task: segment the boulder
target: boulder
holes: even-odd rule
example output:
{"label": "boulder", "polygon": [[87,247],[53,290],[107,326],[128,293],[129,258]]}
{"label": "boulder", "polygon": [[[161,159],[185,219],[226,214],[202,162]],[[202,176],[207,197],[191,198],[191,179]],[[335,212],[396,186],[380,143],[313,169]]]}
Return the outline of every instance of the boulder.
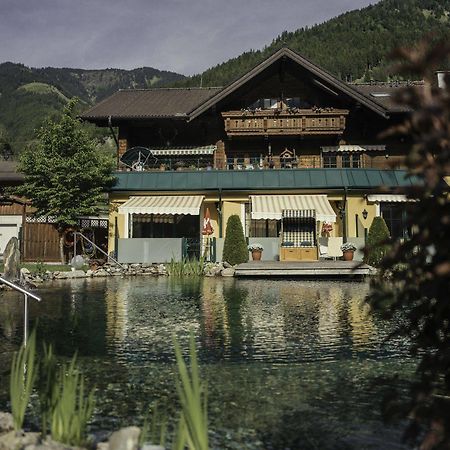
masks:
{"label": "boulder", "polygon": [[[84,278],[87,276],[86,273],[82,270],[73,270],[69,272],[66,272],[66,278],[71,279]],[[60,275],[62,273],[61,271]]]}
{"label": "boulder", "polygon": [[13,417],[12,414],[5,412],[0,412],[0,433],[2,433],[10,431],[14,429]]}
{"label": "boulder", "polygon": [[9,280],[13,281],[15,280],[19,280],[20,272],[20,255],[19,242],[16,237],[12,237],[8,242],[5,249],[3,254],[4,270],[4,277]]}
{"label": "boulder", "polygon": [[139,441],[140,429],[134,426],[129,427],[123,428],[117,431],[112,434],[109,440],[109,450],[138,450]]}
{"label": "boulder", "polygon": [[0,435],[0,450],[19,450],[23,449],[28,446],[38,445],[40,438],[40,433],[32,432],[19,432],[11,431],[5,434]]}
{"label": "boulder", "polygon": [[224,277],[233,277],[235,273],[235,269],[231,267],[226,267],[221,271],[221,275]]}
{"label": "boulder", "polygon": [[231,264],[225,261],[222,263],[224,268],[231,268],[232,266]]}
{"label": "boulder", "polygon": [[93,274],[94,277],[105,277],[109,275],[109,273],[105,270],[101,269],[97,269]]}

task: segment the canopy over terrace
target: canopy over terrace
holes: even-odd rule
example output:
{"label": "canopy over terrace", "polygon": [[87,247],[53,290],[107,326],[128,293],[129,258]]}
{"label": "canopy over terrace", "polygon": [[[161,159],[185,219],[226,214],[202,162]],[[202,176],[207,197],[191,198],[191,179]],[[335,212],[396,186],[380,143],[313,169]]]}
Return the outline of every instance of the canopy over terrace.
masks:
{"label": "canopy over terrace", "polygon": [[282,220],[283,210],[315,210],[316,220],[324,222],[336,222],[336,215],[328,200],[326,195],[251,195],[251,200],[252,210],[251,215],[252,219],[271,219]]}
{"label": "canopy over terrace", "polygon": [[[176,216],[180,218],[190,216],[199,216],[201,206],[204,196],[173,196],[132,196],[123,204],[119,208],[119,213],[125,215],[125,230],[127,230],[127,237],[134,237],[135,221],[144,222],[149,221],[138,219],[147,217],[151,218],[151,222],[165,222],[156,218],[161,219],[168,216],[172,217]],[[182,223],[178,224],[180,228],[177,233],[188,229],[189,225],[193,226],[192,219],[187,219]],[[153,230],[151,235],[147,237],[159,237],[153,235]]]}
{"label": "canopy over terrace", "polygon": [[204,196],[132,196],[124,204],[119,207],[119,213],[124,214],[167,214],[200,215],[200,209]]}

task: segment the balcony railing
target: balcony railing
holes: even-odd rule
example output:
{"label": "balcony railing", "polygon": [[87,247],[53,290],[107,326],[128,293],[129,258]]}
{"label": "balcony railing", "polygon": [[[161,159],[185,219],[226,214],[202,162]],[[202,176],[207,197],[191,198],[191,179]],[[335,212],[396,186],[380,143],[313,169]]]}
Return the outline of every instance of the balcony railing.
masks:
{"label": "balcony railing", "polygon": [[251,110],[231,111],[223,112],[222,116],[224,120],[225,130],[228,136],[260,135],[339,135],[344,132],[346,124],[346,117],[350,111],[330,108],[316,108],[314,109],[259,110]]}
{"label": "balcony railing", "polygon": [[167,158],[155,160],[144,165],[136,166],[133,169],[124,165],[119,165],[119,170],[124,171],[189,171],[224,170],[253,170],[276,169],[316,168],[321,168],[322,164],[320,156],[316,155],[306,155],[289,158],[283,158],[278,156],[242,157],[228,157],[225,164],[215,168],[213,158],[204,157],[198,158]]}

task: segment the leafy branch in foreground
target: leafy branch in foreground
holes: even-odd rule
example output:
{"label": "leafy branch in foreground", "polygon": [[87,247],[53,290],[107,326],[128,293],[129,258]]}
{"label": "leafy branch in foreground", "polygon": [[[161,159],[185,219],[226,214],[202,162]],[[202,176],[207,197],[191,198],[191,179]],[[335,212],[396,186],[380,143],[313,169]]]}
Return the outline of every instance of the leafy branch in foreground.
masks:
{"label": "leafy branch in foreground", "polygon": [[[405,319],[394,334],[406,338],[411,342],[410,354],[418,358],[417,381],[411,385],[411,400],[403,401],[400,395],[393,396],[394,401],[387,403],[387,408],[400,418],[410,418],[410,425],[406,431],[406,437],[413,441],[421,441],[420,449],[450,448],[450,248],[449,244],[450,226],[449,185],[443,180],[450,175],[450,76],[446,75],[446,87],[440,88],[433,86],[434,71],[450,54],[450,44],[442,43],[434,48],[424,44],[414,50],[399,50],[396,55],[404,61],[400,68],[401,73],[409,73],[413,71],[425,79],[425,85],[421,89],[414,85],[404,89],[398,100],[403,105],[414,111],[404,123],[388,131],[386,135],[406,135],[414,141],[406,160],[408,172],[422,180],[420,184],[406,190],[409,197],[418,201],[408,205],[409,225],[414,231],[410,239],[403,242],[395,242],[391,250],[381,261],[378,278],[373,281],[370,298],[372,304],[389,319],[399,312]],[[423,431],[427,432],[422,439]]]}
{"label": "leafy branch in foreground", "polygon": [[36,331],[33,330],[26,344],[21,346],[18,352],[14,354],[12,361],[10,379],[10,392],[11,408],[15,430],[18,431],[22,428],[26,409],[28,405],[36,376],[35,356],[36,342]]}
{"label": "leafy branch in foreground", "polygon": [[209,447],[208,440],[207,394],[205,385],[201,382],[196,351],[194,334],[191,331],[190,340],[190,369],[189,371],[182,356],[180,345],[174,337],[174,344],[179,376],[179,380],[177,380],[177,389],[182,411],[176,438],[173,448],[180,449],[184,448],[185,444],[192,450],[208,450]]}

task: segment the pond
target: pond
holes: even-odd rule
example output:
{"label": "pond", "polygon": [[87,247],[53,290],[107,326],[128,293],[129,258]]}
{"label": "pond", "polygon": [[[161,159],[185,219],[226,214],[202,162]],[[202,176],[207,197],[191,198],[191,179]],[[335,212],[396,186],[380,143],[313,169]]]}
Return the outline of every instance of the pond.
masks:
{"label": "pond", "polygon": [[[189,330],[194,329],[203,378],[207,381],[208,389],[211,440],[215,448],[260,449],[400,449],[402,426],[389,427],[382,422],[380,408],[384,389],[377,381],[379,377],[399,374],[400,384],[412,378],[415,363],[407,355],[407,343],[399,340],[384,342],[396,323],[384,322],[371,312],[364,300],[369,288],[366,282],[216,279],[180,280],[141,277],[134,278],[95,279],[55,283],[39,290],[44,302],[30,304],[31,323],[38,323],[38,340],[53,343],[59,357],[71,357],[76,350],[90,386],[95,386],[97,402],[91,431],[111,430],[130,424],[141,425],[148,407],[155,401],[172,417],[176,416],[175,385],[176,369],[172,337],[176,335],[187,355]],[[14,293],[1,293],[0,297],[1,361],[0,409],[6,409],[9,359],[22,338],[22,300]]]}

